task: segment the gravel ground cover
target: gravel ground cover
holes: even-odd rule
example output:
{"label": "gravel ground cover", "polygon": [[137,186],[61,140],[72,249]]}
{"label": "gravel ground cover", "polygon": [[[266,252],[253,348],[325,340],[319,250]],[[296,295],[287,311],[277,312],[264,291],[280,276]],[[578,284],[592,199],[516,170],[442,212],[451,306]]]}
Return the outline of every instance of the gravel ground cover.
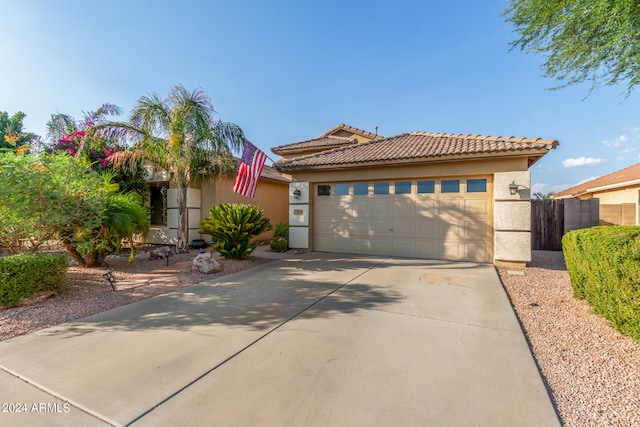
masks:
{"label": "gravel ground cover", "polygon": [[619,333],[583,301],[574,298],[562,252],[534,251],[531,262],[525,270],[516,271],[498,267],[498,272],[526,335],[533,353],[561,418],[566,426],[640,426],[640,343]]}
{"label": "gravel ground cover", "polygon": [[[567,426],[640,426],[640,343],[615,331],[583,301],[574,298],[561,252],[534,251],[531,263],[523,270],[496,269],[522,326],[540,370],[563,423]],[[0,340],[5,340],[64,322],[83,317],[186,286],[253,267],[273,260],[255,257],[240,261],[221,259],[216,255],[223,268],[222,272],[208,275],[191,270],[191,263],[197,252],[171,256],[168,268],[165,260],[149,260],[148,253],[139,253],[132,264],[128,265],[126,257],[110,257],[107,261],[115,273],[118,291],[114,292],[102,276],[104,269],[68,268],[70,286],[67,292],[33,304],[0,310]]]}
{"label": "gravel ground cover", "polygon": [[69,287],[65,292],[42,301],[27,305],[0,310],[0,341],[29,333],[61,323],[84,317],[187,286],[254,267],[272,261],[272,259],[251,256],[244,260],[226,260],[215,252],[214,257],[221,265],[223,269],[220,273],[204,274],[192,269],[192,262],[199,251],[193,250],[188,253],[172,254],[167,267],[166,259],[150,260],[149,252],[143,251],[139,252],[132,263],[128,265],[128,253],[120,256],[109,256],[106,261],[115,276],[117,291],[114,292],[103,276],[107,267],[91,268],[70,267],[67,272]]}

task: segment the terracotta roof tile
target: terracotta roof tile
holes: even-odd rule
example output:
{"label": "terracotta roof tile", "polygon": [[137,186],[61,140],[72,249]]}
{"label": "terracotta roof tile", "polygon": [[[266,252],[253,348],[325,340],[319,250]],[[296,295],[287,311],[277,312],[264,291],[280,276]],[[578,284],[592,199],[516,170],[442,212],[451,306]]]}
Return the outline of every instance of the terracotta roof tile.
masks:
{"label": "terracotta roof tile", "polygon": [[290,182],[291,178],[288,175],[284,174],[273,167],[265,164],[261,172],[261,178],[265,178],[280,181],[286,182]]}
{"label": "terracotta roof tile", "polygon": [[292,154],[298,152],[303,152],[318,149],[327,149],[339,147],[347,145],[352,145],[358,143],[357,139],[328,135],[330,136],[320,136],[320,137],[304,141],[275,147],[270,149],[272,152],[279,155],[286,154]]}
{"label": "terracotta roof tile", "polygon": [[271,150],[274,154],[283,155],[323,150],[355,144],[359,142],[357,138],[334,135],[334,133],[341,131],[345,131],[352,134],[361,136],[368,140],[379,139],[383,137],[381,136],[361,129],[346,125],[340,122],[339,124],[318,136],[318,137],[300,142],[282,145],[271,148]]}
{"label": "terracotta roof tile", "polygon": [[377,163],[400,162],[474,155],[487,155],[512,152],[545,152],[557,146],[558,142],[554,140],[545,140],[538,138],[524,138],[437,133],[411,132],[363,143],[329,150],[292,159],[278,161],[278,164],[286,170],[301,170],[328,167],[340,167],[372,165]]}
{"label": "terracotta roof tile", "polygon": [[625,183],[633,181],[640,180],[640,162],[624,169],[616,171],[612,173],[569,188],[557,193],[553,194],[553,198],[574,197],[589,192],[588,190],[608,186],[624,185]]}
{"label": "terracotta roof tile", "polygon": [[347,125],[343,123],[339,123],[339,124],[320,135],[319,137],[327,136],[332,134],[337,131],[344,130],[354,134],[357,134],[372,139],[378,139],[383,137],[371,132],[354,127]]}

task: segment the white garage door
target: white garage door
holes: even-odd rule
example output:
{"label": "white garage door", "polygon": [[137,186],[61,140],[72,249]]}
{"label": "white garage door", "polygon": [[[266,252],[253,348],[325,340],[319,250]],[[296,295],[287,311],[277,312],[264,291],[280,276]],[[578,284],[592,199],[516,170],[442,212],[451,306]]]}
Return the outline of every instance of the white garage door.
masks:
{"label": "white garage door", "polygon": [[314,250],[328,252],[383,255],[435,259],[492,262],[493,248],[492,205],[492,182],[490,178],[453,178],[443,179],[427,179],[399,181],[349,182],[320,184],[315,186],[314,221]]}

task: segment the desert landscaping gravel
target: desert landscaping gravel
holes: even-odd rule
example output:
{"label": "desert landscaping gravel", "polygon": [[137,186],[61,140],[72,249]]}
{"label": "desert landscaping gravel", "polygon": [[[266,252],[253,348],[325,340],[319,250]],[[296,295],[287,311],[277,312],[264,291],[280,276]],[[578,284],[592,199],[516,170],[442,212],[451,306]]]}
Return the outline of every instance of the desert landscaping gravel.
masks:
{"label": "desert landscaping gravel", "polygon": [[574,298],[562,252],[534,251],[531,262],[526,269],[517,271],[501,268],[498,271],[516,313],[523,327],[533,353],[561,418],[566,426],[640,426],[640,344],[629,337],[621,334],[611,327],[583,301]]}
{"label": "desert landscaping gravel", "polygon": [[[524,270],[496,269],[520,321],[544,380],[561,419],[565,426],[640,426],[640,343],[615,331],[583,301],[574,298],[561,252],[534,251],[531,263]],[[95,269],[69,268],[68,275],[70,284],[67,292],[42,301],[23,306],[0,310],[0,340],[6,340],[60,323],[69,321],[220,276],[251,268],[273,260],[254,256],[242,261],[224,260],[217,257],[223,268],[222,273],[204,274],[191,270],[191,262],[196,252],[171,256],[169,268],[164,260],[149,260],[148,254],[140,253],[132,264],[127,265],[126,257],[110,257],[107,261],[115,273],[118,291],[114,292],[102,276],[105,268]]]}

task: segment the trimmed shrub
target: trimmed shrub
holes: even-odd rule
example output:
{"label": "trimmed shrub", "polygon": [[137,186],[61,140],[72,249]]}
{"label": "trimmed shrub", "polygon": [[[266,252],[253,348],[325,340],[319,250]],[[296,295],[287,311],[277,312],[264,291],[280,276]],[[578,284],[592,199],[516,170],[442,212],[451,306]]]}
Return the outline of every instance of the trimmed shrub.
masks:
{"label": "trimmed shrub", "polygon": [[260,242],[251,242],[253,238],[262,233],[272,229],[269,219],[264,216],[264,211],[257,206],[245,204],[231,204],[225,203],[216,206],[210,210],[210,217],[206,218],[200,222],[200,233],[211,235],[215,250],[220,253],[223,257],[233,259],[243,259],[250,255]]}
{"label": "trimmed shrub", "polygon": [[562,242],[564,255],[575,297],[585,300],[596,312],[604,317],[617,330],[640,341],[640,226],[603,226],[571,231],[563,237]]}
{"label": "trimmed shrub", "polygon": [[283,237],[273,237],[275,238],[271,240],[270,245],[271,249],[275,252],[282,252],[288,249],[288,240]]}
{"label": "trimmed shrub", "polygon": [[69,264],[69,260],[66,254],[37,253],[33,254],[24,254],[0,258],[0,306],[8,306],[17,304],[20,300],[31,297],[37,292],[46,291],[60,292],[67,287],[66,270]]}
{"label": "trimmed shrub", "polygon": [[281,237],[287,240],[288,240],[289,234],[289,226],[288,222],[282,222],[278,224],[277,224],[274,230],[274,238]]}

